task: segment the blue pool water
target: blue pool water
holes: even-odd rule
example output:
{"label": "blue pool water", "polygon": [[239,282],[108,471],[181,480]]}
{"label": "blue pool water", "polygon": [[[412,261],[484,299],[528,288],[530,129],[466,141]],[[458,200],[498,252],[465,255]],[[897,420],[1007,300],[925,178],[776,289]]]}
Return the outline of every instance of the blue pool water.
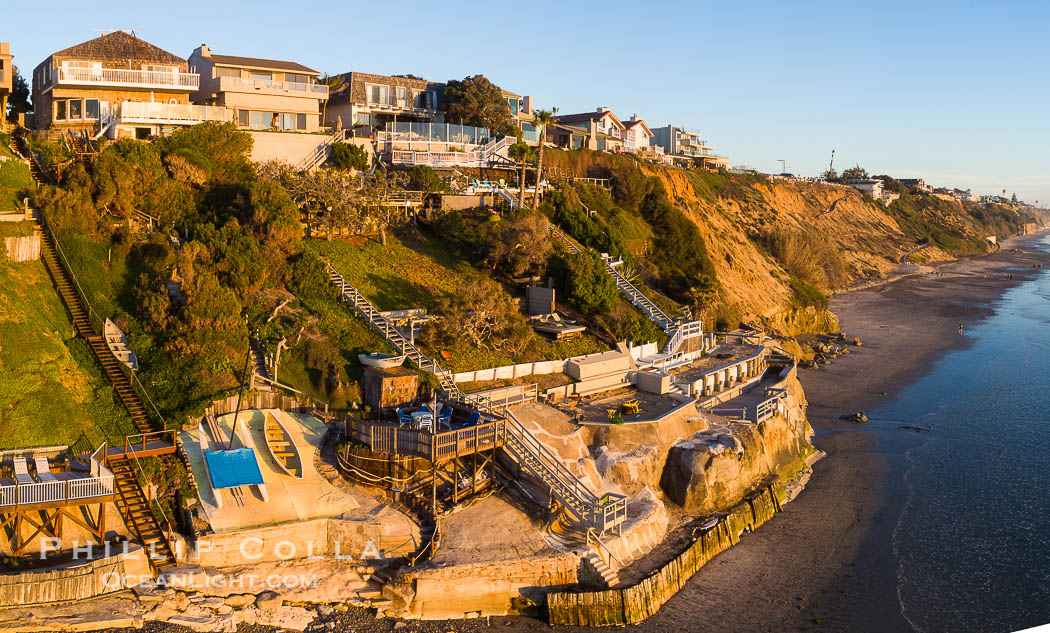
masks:
{"label": "blue pool water", "polygon": [[[997,304],[995,315],[967,330],[973,346],[946,354],[926,377],[908,387],[897,400],[872,412],[872,428],[888,453],[905,456],[894,462],[903,472],[903,507],[892,538],[898,566],[898,594],[903,616],[921,633],[949,631],[982,632],[1014,631],[1050,622],[1050,274],[1045,273],[1007,292]],[[901,425],[928,427],[929,431],[911,432],[900,429]]]}

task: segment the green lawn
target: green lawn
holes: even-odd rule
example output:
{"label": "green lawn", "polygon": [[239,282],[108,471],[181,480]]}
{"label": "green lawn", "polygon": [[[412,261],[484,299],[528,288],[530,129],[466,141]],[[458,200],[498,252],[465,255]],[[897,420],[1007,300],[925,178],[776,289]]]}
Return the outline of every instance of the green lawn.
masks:
{"label": "green lawn", "polygon": [[109,385],[103,378],[86,344],[74,336],[68,316],[53,287],[41,261],[10,263],[0,259],[0,408],[0,444],[4,449],[46,445],[65,445],[73,442],[85,431],[91,440],[121,439],[125,433],[133,433],[133,426]]}
{"label": "green lawn", "polygon": [[23,193],[34,185],[28,166],[12,154],[8,146],[8,136],[0,133],[0,212],[12,211],[22,206]]}

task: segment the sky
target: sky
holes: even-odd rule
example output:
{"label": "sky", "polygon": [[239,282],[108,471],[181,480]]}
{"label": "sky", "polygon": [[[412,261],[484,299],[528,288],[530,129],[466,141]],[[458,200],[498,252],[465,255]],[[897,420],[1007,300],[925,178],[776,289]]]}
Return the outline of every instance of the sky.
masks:
{"label": "sky", "polygon": [[701,133],[718,154],[729,155],[732,165],[746,165],[768,172],[786,171],[810,177],[825,171],[834,148],[836,169],[859,164],[871,173],[926,180],[936,186],[953,186],[979,193],[1015,193],[1024,200],[1050,205],[1050,1],[955,2],[708,2],[704,1],[594,2],[415,2],[222,0],[169,2],[108,0],[99,10],[85,11],[82,4],[59,0],[48,3],[46,21],[35,3],[11,2],[0,30],[25,75],[51,53],[116,29],[134,31],[137,36],[184,58],[203,42],[216,53],[293,60],[328,74],[355,71],[389,74],[413,73],[437,82],[482,73],[505,89],[534,97],[537,107],[557,107],[563,115],[608,106],[623,119],[637,113],[652,127],[674,124]]}

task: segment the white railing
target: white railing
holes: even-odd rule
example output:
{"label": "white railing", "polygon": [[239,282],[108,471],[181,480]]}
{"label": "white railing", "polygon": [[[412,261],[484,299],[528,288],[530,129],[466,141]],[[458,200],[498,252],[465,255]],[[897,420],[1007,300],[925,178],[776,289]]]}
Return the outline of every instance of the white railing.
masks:
{"label": "white railing", "polygon": [[255,90],[262,89],[287,92],[301,92],[306,95],[316,98],[327,99],[329,95],[329,87],[325,84],[318,84],[298,82],[284,82],[261,79],[248,79],[236,77],[221,77],[219,83],[219,91],[224,92],[239,92],[238,88]]}
{"label": "white railing", "polygon": [[300,172],[309,171],[324,163],[328,158],[331,145],[336,142],[345,140],[345,131],[341,129],[337,129],[319,145],[312,153],[307,156],[296,165],[295,169]]}
{"label": "white railing", "polygon": [[107,468],[101,467],[102,476],[96,477],[87,477],[75,479],[0,486],[0,507],[57,503],[109,496],[114,495],[114,476]]}
{"label": "white railing", "polygon": [[183,123],[198,123],[208,121],[224,122],[230,120],[227,109],[223,106],[215,106],[184,104],[174,104],[159,102],[147,102],[125,101],[120,104],[117,116],[119,120],[127,122],[160,122]]}
{"label": "white railing", "polygon": [[172,87],[193,90],[199,89],[199,75],[195,73],[188,73],[173,71],[154,71],[99,68],[66,68],[58,67],[56,71],[56,83],[83,84],[99,84],[122,85],[152,87]]}
{"label": "white railing", "polygon": [[391,150],[391,164],[411,166],[416,165],[424,165],[434,167],[485,167],[498,158],[506,158],[500,153],[516,141],[514,137],[505,137],[493,138],[475,151],[461,152],[420,152],[401,150]]}

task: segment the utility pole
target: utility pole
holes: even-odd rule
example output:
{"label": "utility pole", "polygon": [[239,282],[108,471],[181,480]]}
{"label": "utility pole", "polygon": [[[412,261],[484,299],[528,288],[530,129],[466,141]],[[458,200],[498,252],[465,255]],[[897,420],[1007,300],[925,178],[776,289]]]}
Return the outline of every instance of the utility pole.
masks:
{"label": "utility pole", "polygon": [[786,167],[787,161],[784,159],[778,159],[778,162],[781,162],[782,166],[782,170],[781,173],[786,173]]}
{"label": "utility pole", "polygon": [[831,174],[833,171],[833,164],[835,152],[834,148],[831,153],[831,158],[829,164],[828,172],[826,173]]}

